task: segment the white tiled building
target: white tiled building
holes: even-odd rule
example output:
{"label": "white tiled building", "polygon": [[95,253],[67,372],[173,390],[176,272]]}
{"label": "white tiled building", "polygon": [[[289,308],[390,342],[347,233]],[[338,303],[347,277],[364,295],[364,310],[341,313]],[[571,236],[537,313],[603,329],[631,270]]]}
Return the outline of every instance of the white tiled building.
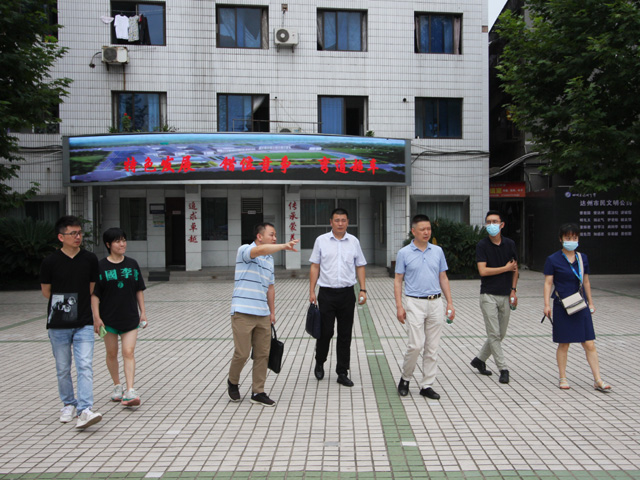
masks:
{"label": "white tiled building", "polygon": [[[325,206],[347,206],[369,263],[390,265],[408,232],[408,216],[419,212],[481,224],[488,205],[488,148],[487,9],[485,0],[440,1],[362,0],[301,0],[287,4],[266,0],[238,0],[219,4],[211,0],[173,1],[58,0],[59,42],[70,50],[56,66],[53,75],[73,78],[70,93],[60,108],[60,133],[19,134],[26,158],[19,179],[11,185],[21,191],[32,181],[40,182],[40,195],[25,208],[33,215],[76,214],[92,220],[99,235],[113,225],[140,230],[138,235],[129,235],[129,252],[144,267],[155,269],[184,264],[188,270],[234,264],[236,249],[245,238],[250,213],[263,211],[260,219],[274,223],[282,241],[286,230],[285,203],[296,199],[308,214],[301,222],[303,252],[276,256],[276,262],[291,268],[307,264],[314,236],[329,219],[308,219]],[[121,128],[124,112],[133,117],[134,128],[149,131],[165,126],[184,132],[204,133],[234,130],[362,135],[371,130],[377,137],[409,139],[412,149],[410,186],[348,186],[322,182],[311,185],[281,184],[204,183],[195,185],[176,182],[135,185],[65,186],[61,136],[104,134]],[[191,246],[184,232],[170,238],[171,213],[188,227],[187,205],[195,201],[200,206],[212,197],[209,208],[219,212],[214,223],[227,221],[223,229]],[[118,16],[138,16],[136,27],[140,40],[118,39],[114,24]],[[102,62],[103,46],[127,47],[128,64],[109,64]],[[276,45],[275,32],[285,28],[296,45]],[[152,205],[165,205],[166,222],[149,211]]]}

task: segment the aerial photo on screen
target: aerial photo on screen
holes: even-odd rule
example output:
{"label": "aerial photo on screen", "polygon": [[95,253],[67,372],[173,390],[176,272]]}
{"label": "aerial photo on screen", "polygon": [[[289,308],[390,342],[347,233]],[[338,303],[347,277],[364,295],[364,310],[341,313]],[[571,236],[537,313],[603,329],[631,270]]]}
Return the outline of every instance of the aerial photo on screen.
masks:
{"label": "aerial photo on screen", "polygon": [[406,140],[396,139],[328,135],[233,133],[191,134],[174,133],[148,133],[65,137],[65,160],[68,166],[68,184],[128,182],[145,183],[152,181],[187,182],[252,181],[282,183],[314,183],[320,181],[381,184],[406,184],[408,146]]}

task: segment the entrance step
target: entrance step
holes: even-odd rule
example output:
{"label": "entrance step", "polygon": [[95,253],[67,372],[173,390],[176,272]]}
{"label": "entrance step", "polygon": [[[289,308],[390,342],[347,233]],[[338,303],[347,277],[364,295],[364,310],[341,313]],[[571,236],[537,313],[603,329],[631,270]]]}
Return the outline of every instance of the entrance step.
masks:
{"label": "entrance step", "polygon": [[[234,281],[235,267],[207,267],[197,271],[188,271],[178,270],[166,271],[150,270],[148,273],[149,282],[163,281],[180,282],[203,282],[215,280],[222,281]],[[275,275],[276,279],[300,278],[309,278],[309,266],[300,269],[288,270],[281,266],[275,266]],[[382,277],[388,277],[388,272],[387,267],[372,265],[366,265],[366,274],[367,278]]]}

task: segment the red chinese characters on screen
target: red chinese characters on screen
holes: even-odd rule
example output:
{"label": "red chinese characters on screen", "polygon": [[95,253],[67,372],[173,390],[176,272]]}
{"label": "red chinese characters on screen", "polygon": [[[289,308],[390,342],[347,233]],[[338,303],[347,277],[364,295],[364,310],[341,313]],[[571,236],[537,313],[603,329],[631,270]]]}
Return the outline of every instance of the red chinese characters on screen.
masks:
{"label": "red chinese characters on screen", "polygon": [[232,157],[230,160],[226,155],[221,164],[221,167],[226,171],[235,171],[235,157]]}
{"label": "red chinese characters on screen", "polygon": [[130,172],[135,174],[136,170],[137,163],[134,157],[127,157],[127,159],[124,163],[124,165],[125,171]]}
{"label": "red chinese characters on screen", "polygon": [[271,161],[269,157],[265,156],[261,164],[261,168],[260,172],[263,173],[271,173],[275,170],[271,167]]}
{"label": "red chinese characters on screen", "polygon": [[168,171],[175,173],[175,171],[172,167],[171,163],[174,159],[173,157],[167,156],[166,159],[161,162],[162,172],[170,172]]}
{"label": "red chinese characters on screen", "polygon": [[[331,170],[343,174],[369,174],[374,175],[380,169],[375,158],[368,159],[368,165],[364,159],[356,158],[348,160],[344,157],[333,160],[324,155],[322,158],[305,160],[303,165],[307,167],[314,164],[319,166],[322,173],[327,175]],[[236,164],[236,158],[225,156],[218,166],[226,172],[235,172],[238,164],[241,172],[254,171],[266,174],[274,173],[279,165],[279,171],[285,175],[292,167],[292,161],[285,155],[279,160],[273,160],[265,155],[262,160],[256,160],[249,156],[244,157]],[[125,172],[137,173],[139,167],[143,168],[145,173],[164,173],[168,172],[175,173],[187,173],[196,171],[192,163],[190,155],[185,155],[179,162],[173,157],[167,156],[157,166],[148,155],[143,163],[139,163],[134,156],[127,157],[123,164]],[[178,167],[176,172],[174,167]]]}
{"label": "red chinese characters on screen", "polygon": [[185,173],[191,171],[195,171],[195,170],[191,165],[191,158],[192,157],[188,156],[183,157],[179,170],[177,171]]}
{"label": "red chinese characters on screen", "polygon": [[255,166],[253,164],[254,159],[250,156],[246,157],[244,157],[241,161],[241,168],[243,172],[245,171],[252,170],[256,170]]}

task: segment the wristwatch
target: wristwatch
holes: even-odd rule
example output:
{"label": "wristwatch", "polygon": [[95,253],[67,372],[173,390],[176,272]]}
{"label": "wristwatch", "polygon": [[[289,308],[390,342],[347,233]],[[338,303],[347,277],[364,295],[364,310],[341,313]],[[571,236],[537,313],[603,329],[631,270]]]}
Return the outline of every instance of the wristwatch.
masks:
{"label": "wristwatch", "polygon": [[511,287],[511,290],[515,291],[516,292],[517,292],[517,288],[513,287]]}

